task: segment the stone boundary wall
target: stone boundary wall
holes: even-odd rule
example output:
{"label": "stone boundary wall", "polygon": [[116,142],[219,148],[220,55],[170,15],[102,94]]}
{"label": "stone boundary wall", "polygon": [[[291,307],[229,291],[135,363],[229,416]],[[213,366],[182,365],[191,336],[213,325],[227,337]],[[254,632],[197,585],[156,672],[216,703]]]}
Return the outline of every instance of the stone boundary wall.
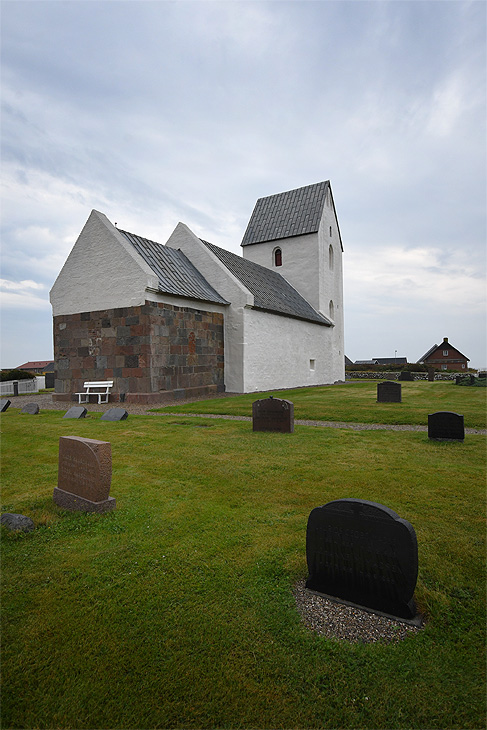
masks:
{"label": "stone boundary wall", "polygon": [[[384,372],[360,371],[346,371],[346,380],[357,379],[369,379],[374,380],[378,379],[395,380],[399,379],[401,371]],[[444,372],[437,372],[435,375],[435,380],[455,380],[456,377],[464,373],[459,372],[452,373]],[[414,372],[412,374],[415,380],[428,380],[428,372]]]}
{"label": "stone boundary wall", "polygon": [[142,396],[153,396],[174,390],[197,389],[224,390],[223,314],[147,300],[144,305],[56,316],[54,318],[55,400],[77,400],[75,393],[83,391],[84,381],[114,381],[110,400],[119,401],[119,393],[143,402]]}

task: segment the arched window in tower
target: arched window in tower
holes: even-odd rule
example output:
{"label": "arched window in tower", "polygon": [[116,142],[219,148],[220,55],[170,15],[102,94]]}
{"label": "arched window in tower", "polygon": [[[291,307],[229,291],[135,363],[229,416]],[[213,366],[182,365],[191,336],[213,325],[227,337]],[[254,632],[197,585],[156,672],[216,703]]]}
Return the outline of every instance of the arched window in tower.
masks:
{"label": "arched window in tower", "polygon": [[274,264],[277,268],[277,266],[282,266],[282,251],[280,248],[276,248],[274,252]]}
{"label": "arched window in tower", "polygon": [[334,252],[333,247],[330,243],[329,250],[329,269],[332,271],[334,268]]}
{"label": "arched window in tower", "polygon": [[333,321],[334,317],[334,310],[335,312],[334,304],[332,300],[330,300],[329,305],[329,316]]}

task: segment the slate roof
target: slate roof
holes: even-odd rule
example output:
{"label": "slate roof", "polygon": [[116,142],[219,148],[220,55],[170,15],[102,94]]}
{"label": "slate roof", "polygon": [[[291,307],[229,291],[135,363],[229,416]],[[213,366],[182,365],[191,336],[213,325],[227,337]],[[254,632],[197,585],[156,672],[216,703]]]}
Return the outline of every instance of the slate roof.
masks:
{"label": "slate roof", "polygon": [[159,278],[159,292],[198,299],[205,301],[223,304],[229,304],[207,281],[189,260],[183,252],[122,230],[118,229]]}
{"label": "slate roof", "polygon": [[293,190],[258,199],[241,243],[241,246],[317,232],[319,227],[327,191],[330,186],[329,180]]}
{"label": "slate roof", "polygon": [[443,341],[442,343],[436,344],[421,357],[418,363],[422,363],[432,354],[438,349],[453,349],[463,358],[468,361],[471,360],[468,358],[456,348],[447,341]]}
{"label": "slate roof", "polygon": [[332,326],[331,321],[315,310],[281,274],[218,247],[200,238],[203,243],[225,266],[254,296],[254,308],[327,326]]}

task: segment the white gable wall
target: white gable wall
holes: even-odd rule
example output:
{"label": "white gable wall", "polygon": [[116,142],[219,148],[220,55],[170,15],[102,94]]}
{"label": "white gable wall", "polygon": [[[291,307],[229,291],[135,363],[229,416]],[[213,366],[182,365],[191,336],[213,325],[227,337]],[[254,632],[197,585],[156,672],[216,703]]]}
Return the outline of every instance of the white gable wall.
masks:
{"label": "white gable wall", "polygon": [[68,257],[50,292],[50,299],[53,309],[53,316],[122,307],[142,305],[147,298],[146,289],[158,290],[158,280],[156,275],[121,234],[102,213],[93,210]]}

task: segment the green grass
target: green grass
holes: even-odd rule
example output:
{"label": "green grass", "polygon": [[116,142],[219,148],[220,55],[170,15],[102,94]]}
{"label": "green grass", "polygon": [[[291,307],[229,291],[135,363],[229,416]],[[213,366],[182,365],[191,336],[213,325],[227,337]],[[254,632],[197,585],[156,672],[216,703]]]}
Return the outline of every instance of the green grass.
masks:
{"label": "green grass", "polygon": [[[1,416],[3,463],[2,510],[30,515],[38,527],[32,534],[16,536],[2,530],[2,727],[9,728],[483,728],[485,724],[485,597],[484,566],[485,438],[467,435],[464,443],[433,443],[421,432],[356,431],[296,426],[295,434],[253,433],[249,423],[180,417],[135,416],[118,423],[100,421],[100,413],[80,421],[63,421],[61,411],[25,416],[11,408]],[[429,618],[424,630],[397,644],[349,644],[316,636],[302,625],[294,604],[291,587],[306,574],[305,543],[306,522],[311,508],[340,497],[357,497],[384,503],[413,524],[419,543],[419,575],[415,599]],[[57,476],[58,439],[62,435],[78,435],[112,442],[113,473],[111,493],[117,500],[117,511],[104,515],[71,514],[56,507],[51,499]]]}
{"label": "green grass", "polygon": [[464,415],[465,426],[473,428],[487,428],[487,394],[485,390],[474,388],[461,388],[450,382],[402,381],[402,403],[377,403],[377,383],[382,381],[352,381],[341,385],[276,391],[217,399],[177,406],[170,406],[160,409],[153,409],[158,412],[209,413],[236,415],[252,415],[252,401],[271,395],[293,401],[295,419],[390,424],[420,424],[427,425],[428,414],[439,411],[452,411]]}

